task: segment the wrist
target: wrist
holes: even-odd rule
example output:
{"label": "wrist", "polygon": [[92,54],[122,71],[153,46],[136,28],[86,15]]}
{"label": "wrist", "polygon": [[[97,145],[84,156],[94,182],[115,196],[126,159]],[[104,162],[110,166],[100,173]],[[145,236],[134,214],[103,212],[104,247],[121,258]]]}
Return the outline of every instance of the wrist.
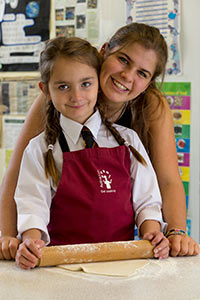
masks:
{"label": "wrist", "polygon": [[24,241],[26,239],[41,239],[41,231],[38,229],[30,229],[26,231],[22,234],[22,241]]}
{"label": "wrist", "polygon": [[181,229],[175,228],[173,229],[168,230],[166,234],[165,235],[167,238],[172,235],[187,235],[187,232]]}

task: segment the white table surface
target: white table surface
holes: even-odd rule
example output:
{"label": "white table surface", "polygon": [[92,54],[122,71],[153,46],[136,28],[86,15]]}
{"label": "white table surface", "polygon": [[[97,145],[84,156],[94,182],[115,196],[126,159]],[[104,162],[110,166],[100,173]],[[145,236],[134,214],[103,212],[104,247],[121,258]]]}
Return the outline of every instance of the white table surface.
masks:
{"label": "white table surface", "polygon": [[15,265],[15,262],[5,261],[0,261],[0,300],[51,300],[116,300],[152,300],[195,300],[200,299],[200,256],[188,257],[169,258],[159,261],[155,259],[151,260],[149,264],[138,270],[130,277],[115,277],[94,275],[78,272],[66,271],[55,267],[47,268],[38,268],[28,271],[22,270]]}

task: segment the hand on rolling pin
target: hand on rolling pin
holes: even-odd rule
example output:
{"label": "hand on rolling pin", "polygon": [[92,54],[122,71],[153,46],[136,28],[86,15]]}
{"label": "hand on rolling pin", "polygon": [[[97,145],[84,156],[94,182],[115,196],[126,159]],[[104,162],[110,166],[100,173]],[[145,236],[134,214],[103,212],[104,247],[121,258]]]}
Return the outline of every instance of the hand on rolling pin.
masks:
{"label": "hand on rolling pin", "polygon": [[41,254],[40,249],[44,247],[45,245],[44,241],[39,239],[35,239],[27,238],[20,245],[16,255],[16,262],[19,267],[23,269],[28,270],[35,267],[37,264],[38,260],[41,256]]}
{"label": "hand on rolling pin", "polygon": [[7,236],[0,236],[0,260],[8,260],[15,259],[16,253],[19,245],[21,241],[18,239],[13,237]]}
{"label": "hand on rolling pin", "polygon": [[151,241],[152,245],[155,246],[154,251],[154,257],[159,259],[163,259],[168,257],[169,255],[169,242],[167,238],[166,238],[162,232],[157,232],[158,231],[154,232],[146,233],[143,235],[143,239]]}

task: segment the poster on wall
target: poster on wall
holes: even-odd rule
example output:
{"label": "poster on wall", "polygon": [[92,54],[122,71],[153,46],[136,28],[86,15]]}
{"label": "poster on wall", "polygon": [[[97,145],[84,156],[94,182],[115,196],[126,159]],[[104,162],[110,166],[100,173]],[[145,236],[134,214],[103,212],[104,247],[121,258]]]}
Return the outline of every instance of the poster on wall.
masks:
{"label": "poster on wall", "polygon": [[38,79],[24,80],[4,80],[0,82],[0,111],[5,114],[10,115],[25,115],[28,111],[33,102],[40,93],[40,90],[38,85],[39,79],[38,77]]}
{"label": "poster on wall", "polygon": [[50,7],[50,0],[39,0],[35,1],[25,0],[0,0],[0,71],[33,71],[38,70],[39,54],[44,47],[44,41],[49,39],[49,29]]}
{"label": "poster on wall", "polygon": [[180,43],[180,6],[180,0],[156,0],[152,1],[146,0],[124,0],[126,3],[126,23],[128,24],[133,22],[144,23],[153,26],[157,27],[166,40],[168,47],[168,53],[169,57],[166,72],[169,75],[181,75]]}
{"label": "poster on wall", "polygon": [[[190,117],[191,111],[190,113],[191,103],[191,84],[188,82],[167,82],[163,84],[163,91],[170,106],[173,118],[174,126],[174,130],[176,142],[176,146],[178,159],[179,171],[184,187],[185,191],[187,208],[188,210],[189,198],[189,191],[190,169]],[[190,218],[188,216],[187,222],[187,226],[188,234],[190,234],[190,230],[191,224]]]}
{"label": "poster on wall", "polygon": [[55,12],[55,28],[56,36],[64,36],[71,37],[75,36],[86,39],[94,45],[98,43],[99,37],[99,1],[97,0],[54,0]]}
{"label": "poster on wall", "polygon": [[2,176],[5,172],[7,168],[17,139],[24,123],[25,117],[36,97],[40,94],[40,90],[38,85],[39,79],[20,79],[15,78],[15,80],[2,80],[0,83],[0,153],[1,157],[0,176],[0,181]]}

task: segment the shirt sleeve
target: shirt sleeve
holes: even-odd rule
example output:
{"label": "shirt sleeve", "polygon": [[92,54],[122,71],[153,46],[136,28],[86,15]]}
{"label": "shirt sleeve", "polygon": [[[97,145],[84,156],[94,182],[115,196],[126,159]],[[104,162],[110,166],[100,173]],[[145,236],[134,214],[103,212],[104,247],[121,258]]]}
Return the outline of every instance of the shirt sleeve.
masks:
{"label": "shirt sleeve", "polygon": [[[50,240],[47,228],[49,222],[50,214],[50,208],[52,196],[52,188],[50,180],[45,177],[44,170],[43,154],[46,150],[44,150],[44,146],[40,138],[37,137],[31,141],[25,150],[22,160],[17,186],[15,194],[15,199],[17,207],[18,217],[18,237],[21,238],[22,233],[27,230],[35,228],[41,230],[42,234],[42,238],[47,245]],[[43,152],[41,148],[43,148]]]}
{"label": "shirt sleeve", "polygon": [[132,194],[133,206],[135,214],[136,223],[138,228],[138,232],[140,232],[140,227],[145,220],[154,220],[160,223],[161,227],[161,231],[165,232],[167,225],[163,220],[162,213],[162,200],[160,192],[156,175],[147,153],[142,143],[136,133],[134,137],[134,144],[132,144],[143,157],[147,163],[146,167],[139,162],[131,154],[131,167],[132,189]]}

